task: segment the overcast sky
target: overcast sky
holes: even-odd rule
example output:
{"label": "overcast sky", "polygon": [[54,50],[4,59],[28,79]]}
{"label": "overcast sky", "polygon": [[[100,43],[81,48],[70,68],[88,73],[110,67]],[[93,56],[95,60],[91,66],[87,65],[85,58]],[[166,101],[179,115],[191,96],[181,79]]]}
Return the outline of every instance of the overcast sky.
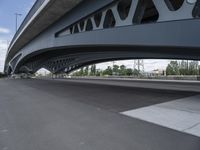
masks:
{"label": "overcast sky", "polygon": [[[155,69],[158,69],[162,70],[166,68],[169,62],[169,60],[154,60],[150,59],[152,60],[144,60],[144,69],[146,72],[150,72]],[[125,61],[115,61],[114,64],[121,65],[126,65],[128,69],[129,68],[132,68],[133,70],[134,66],[134,60],[127,60]],[[100,68],[104,69],[108,67],[106,66],[112,66],[113,64],[113,62],[106,62],[108,63],[103,63],[97,64],[97,68],[99,68],[100,70]]]}
{"label": "overcast sky", "polygon": [[[18,24],[20,25],[24,18],[31,8],[36,0],[0,0],[0,72],[2,72],[4,67],[4,63],[8,45],[12,38],[15,32],[15,13],[19,13],[23,15],[18,19]],[[151,71],[154,69],[161,69],[165,68],[169,61],[167,60],[146,60],[144,61],[145,67],[145,71]],[[123,64],[127,66],[128,67],[133,68],[133,60],[128,60],[130,61],[120,61],[114,62],[119,65]],[[112,65],[112,63],[105,63],[97,65],[98,68],[106,68],[107,65]]]}

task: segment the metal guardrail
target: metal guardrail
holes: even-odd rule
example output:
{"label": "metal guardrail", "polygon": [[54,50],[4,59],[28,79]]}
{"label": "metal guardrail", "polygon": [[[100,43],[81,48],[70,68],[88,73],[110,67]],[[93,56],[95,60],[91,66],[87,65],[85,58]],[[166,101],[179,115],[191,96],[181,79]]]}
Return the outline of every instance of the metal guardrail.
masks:
{"label": "metal guardrail", "polygon": [[9,50],[11,45],[12,45],[16,38],[20,33],[26,25],[28,22],[40,7],[44,2],[46,0],[37,0],[33,6],[32,7],[28,14],[27,14],[25,18],[18,29],[13,38],[8,49],[9,52]]}
{"label": "metal guardrail", "polygon": [[[82,79],[123,79],[127,80],[126,79],[130,80],[133,79],[133,80],[137,79],[152,80],[173,80],[171,81],[176,80],[183,80],[196,81],[200,81],[200,76],[196,75],[188,75],[184,76],[103,76],[99,77],[91,76],[66,76],[66,78],[73,78],[77,79],[75,78]],[[59,75],[58,76],[59,78]]]}

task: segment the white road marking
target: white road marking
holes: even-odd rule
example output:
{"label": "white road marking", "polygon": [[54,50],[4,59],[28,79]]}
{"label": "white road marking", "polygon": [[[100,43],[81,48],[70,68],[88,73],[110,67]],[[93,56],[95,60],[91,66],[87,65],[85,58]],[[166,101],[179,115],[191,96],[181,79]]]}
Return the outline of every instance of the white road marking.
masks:
{"label": "white road marking", "polygon": [[162,126],[173,129],[190,134],[200,137],[200,95],[196,95],[198,96],[194,96],[177,100],[160,104],[150,106],[137,109],[124,112],[120,113],[124,115],[125,115],[142,120]]}

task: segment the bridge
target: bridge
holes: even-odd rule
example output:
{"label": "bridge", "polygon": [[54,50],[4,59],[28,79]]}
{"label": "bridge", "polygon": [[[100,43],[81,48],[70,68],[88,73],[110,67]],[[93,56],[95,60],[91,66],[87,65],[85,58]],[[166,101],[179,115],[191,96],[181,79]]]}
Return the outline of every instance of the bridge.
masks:
{"label": "bridge", "polygon": [[109,0],[100,0],[96,1],[92,0],[37,0],[18,30],[10,44],[5,63],[5,73],[9,74],[28,73],[34,73],[41,68],[45,68],[53,73],[67,73],[86,65],[113,60],[138,59],[142,58],[183,59],[187,59],[200,60],[200,32],[199,28],[200,24],[200,0]]}

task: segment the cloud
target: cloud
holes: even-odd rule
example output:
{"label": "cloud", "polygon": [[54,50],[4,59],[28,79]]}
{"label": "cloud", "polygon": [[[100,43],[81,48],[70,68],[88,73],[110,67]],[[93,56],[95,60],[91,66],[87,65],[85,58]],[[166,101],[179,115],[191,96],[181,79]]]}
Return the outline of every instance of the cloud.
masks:
{"label": "cloud", "polygon": [[8,41],[4,40],[1,40],[0,38],[0,49],[7,49],[8,45]]}
{"label": "cloud", "polygon": [[6,40],[1,40],[0,38],[0,72],[2,72],[4,68],[4,64],[7,51],[8,44]]}
{"label": "cloud", "polygon": [[0,27],[0,35],[1,33],[6,34],[10,33],[10,30],[6,28]]}

